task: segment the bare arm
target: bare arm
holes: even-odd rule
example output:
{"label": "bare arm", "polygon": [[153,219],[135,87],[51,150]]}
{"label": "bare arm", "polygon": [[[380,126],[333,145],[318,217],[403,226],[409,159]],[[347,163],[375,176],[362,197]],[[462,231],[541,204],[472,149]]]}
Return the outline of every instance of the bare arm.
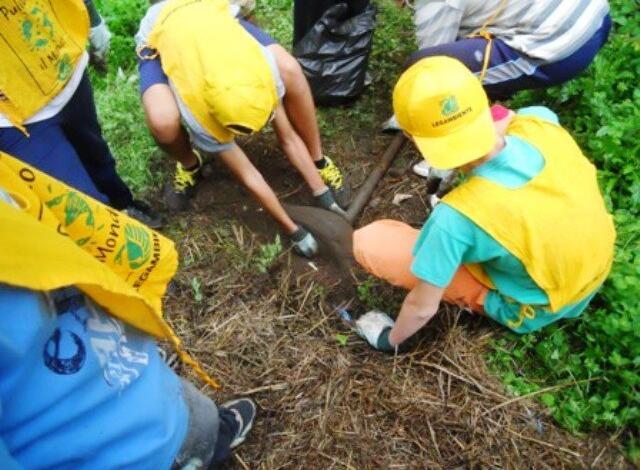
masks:
{"label": "bare arm", "polygon": [[294,233],[298,228],[297,226],[285,211],[275,193],[239,146],[235,143],[231,149],[223,151],[218,154],[225,164],[240,182],[264,208],[280,225],[288,234]]}
{"label": "bare arm", "polygon": [[437,311],[444,292],[444,288],[437,287],[429,283],[422,282],[409,292],[404,301],[397,319],[394,326],[389,334],[389,342],[393,345],[398,345],[414,334],[431,320]]}

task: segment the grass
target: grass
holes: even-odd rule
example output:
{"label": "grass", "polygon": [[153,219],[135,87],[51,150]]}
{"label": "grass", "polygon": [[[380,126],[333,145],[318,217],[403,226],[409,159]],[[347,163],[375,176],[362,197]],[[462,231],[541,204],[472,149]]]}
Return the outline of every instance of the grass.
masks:
{"label": "grass", "polygon": [[[602,430],[624,438],[630,457],[640,459],[640,170],[640,90],[636,84],[640,73],[640,20],[636,2],[611,1],[615,27],[612,38],[585,75],[565,85],[540,92],[523,92],[511,100],[512,107],[543,103],[559,113],[563,124],[572,132],[589,158],[598,166],[602,191],[615,217],[618,233],[614,271],[590,309],[579,320],[563,322],[538,333],[522,336],[503,334],[494,342],[487,358],[492,369],[512,394],[523,395],[558,385],[562,386],[536,395],[559,423],[575,433]],[[168,176],[160,170],[163,157],[146,130],[140,103],[132,38],[147,7],[146,0],[103,0],[97,2],[113,33],[110,69],[106,76],[91,75],[105,135],[116,155],[119,171],[137,193],[147,193]],[[233,278],[238,286],[263,263],[265,272],[277,256],[276,251],[262,247],[240,227],[216,222],[205,232],[194,227],[207,227],[212,222],[198,215],[196,221],[181,219],[168,230],[171,237],[180,241],[187,297],[196,297],[197,311],[215,306],[224,313],[227,308],[273,308],[264,301],[225,291],[209,278],[209,270],[221,279]],[[374,82],[353,106],[319,109],[319,120],[324,140],[336,152],[348,152],[339,142],[355,135],[371,136],[390,113],[390,93],[405,58],[415,48],[409,10],[398,10],[392,0],[378,0],[379,13],[370,68]],[[279,318],[313,303],[313,313],[322,306],[322,289],[290,280],[291,286],[284,281],[285,273],[276,273],[283,285],[241,288],[245,291],[280,299],[276,308]],[[336,344],[335,331],[296,318],[294,322],[260,319],[260,326],[271,333],[256,340],[255,349],[277,340],[272,335],[273,323],[285,331],[293,331],[316,348],[309,356],[325,362]],[[299,378],[309,370],[327,380],[345,380],[350,393],[373,411],[373,406],[355,386],[343,366],[348,359],[340,355],[337,363],[338,379],[302,355],[300,361],[305,370],[280,362],[269,348],[264,357],[244,361],[258,361],[265,370],[278,366]],[[291,43],[291,0],[259,0],[257,17],[260,24],[287,48]],[[358,293],[364,301],[386,306],[398,302],[370,279],[359,286]],[[383,414],[381,428],[364,417],[365,425],[389,433],[404,427]],[[416,397],[425,391],[407,378],[403,383],[384,383],[400,395],[407,385]],[[422,457],[461,464],[447,448],[434,457],[431,447]],[[296,434],[300,446],[322,446],[325,441],[312,429],[310,440]],[[299,352],[290,337],[282,337],[283,346],[295,357]],[[395,398],[383,391],[388,409],[400,412]],[[371,359],[359,358],[359,364],[374,378]],[[382,452],[392,453],[408,443],[394,440],[395,449],[385,444]],[[238,383],[232,374],[226,379],[240,389],[254,378]],[[329,387],[317,395],[310,391],[316,401],[333,393]],[[445,332],[441,348],[454,356]],[[289,381],[286,373],[273,372],[272,380]],[[336,406],[346,417],[350,413],[345,403],[338,400]],[[259,335],[253,323],[242,325],[249,333]],[[188,335],[198,333],[197,320],[194,328],[183,326]],[[435,432],[446,434],[458,431],[436,426]],[[419,371],[399,366],[406,377]],[[457,322],[449,335],[470,346],[457,336]],[[391,365],[383,363],[379,369],[391,374]],[[431,427],[422,429],[423,437],[435,433]],[[226,336],[216,344],[224,351]],[[423,416],[406,419],[413,425]],[[262,407],[278,413],[268,402]],[[440,376],[429,376],[429,380],[442,380]],[[326,351],[327,355],[320,357],[316,351]],[[326,429],[326,419],[317,429]],[[270,286],[276,293],[263,291]],[[419,357],[420,348],[411,357]],[[467,409],[464,400],[458,406]],[[281,419],[293,419],[289,413]],[[467,419],[477,419],[472,412]],[[229,319],[237,318],[234,310]],[[339,349],[350,352],[349,346]]]}
{"label": "grass", "polygon": [[615,0],[611,2],[614,28],[608,43],[599,54],[587,73],[565,85],[542,91],[521,93],[511,102],[514,107],[535,103],[545,104],[559,113],[561,123],[570,130],[586,154],[598,166],[600,185],[606,201],[615,218],[617,233],[616,251],[613,269],[600,294],[581,318],[552,326],[538,333],[524,336],[506,335],[495,343],[490,359],[493,367],[514,394],[526,394],[557,383],[576,384],[542,395],[542,400],[561,424],[576,433],[604,429],[615,435],[623,435],[630,455],[636,462],[640,462],[640,269],[640,142],[640,90],[637,86],[637,78],[640,74],[640,14],[634,2]]}

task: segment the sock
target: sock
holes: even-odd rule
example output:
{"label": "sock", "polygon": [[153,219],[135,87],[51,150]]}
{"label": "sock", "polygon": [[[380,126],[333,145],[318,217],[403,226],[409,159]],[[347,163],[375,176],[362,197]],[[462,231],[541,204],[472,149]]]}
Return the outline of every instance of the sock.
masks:
{"label": "sock", "polygon": [[318,160],[319,161],[314,161],[315,165],[317,169],[322,169],[326,167],[328,163],[327,158],[323,156],[322,159]]}
{"label": "sock", "polygon": [[187,171],[191,172],[198,169],[200,167],[200,163],[197,159],[195,164],[188,167],[185,166],[181,164],[184,170]]}
{"label": "sock", "polygon": [[325,185],[321,189],[317,190],[312,193],[314,197],[318,197],[324,195],[328,190],[329,192],[329,187]]}

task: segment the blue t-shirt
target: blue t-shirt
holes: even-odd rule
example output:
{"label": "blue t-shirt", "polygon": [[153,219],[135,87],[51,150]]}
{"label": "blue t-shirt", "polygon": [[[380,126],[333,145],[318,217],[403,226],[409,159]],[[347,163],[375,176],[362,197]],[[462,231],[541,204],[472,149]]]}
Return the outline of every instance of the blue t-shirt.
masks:
{"label": "blue t-shirt", "polygon": [[[487,315],[516,332],[525,333],[539,329],[561,318],[573,318],[579,316],[594,295],[595,291],[579,302],[566,306],[554,314],[548,309],[549,299],[545,292],[538,287],[528,274],[523,264],[492,237],[463,214],[445,203],[440,203],[433,211],[419,235],[413,251],[414,259],[411,269],[415,276],[438,287],[447,287],[461,264],[480,263],[498,290],[490,290],[485,300],[484,308]],[[506,145],[498,155],[472,171],[471,175],[480,176],[512,189],[522,186],[538,174],[544,166],[544,158],[536,148],[518,137],[506,135]],[[531,115],[558,124],[558,117],[550,110],[542,106],[519,109],[518,115]],[[531,305],[534,311],[520,309],[522,305]]]}
{"label": "blue t-shirt", "polygon": [[187,428],[188,414],[179,379],[159,357],[156,344],[152,338],[108,315],[75,289],[58,290],[51,295],[0,285],[0,468],[50,468],[73,469],[116,468],[149,469],[170,468],[185,438]]}

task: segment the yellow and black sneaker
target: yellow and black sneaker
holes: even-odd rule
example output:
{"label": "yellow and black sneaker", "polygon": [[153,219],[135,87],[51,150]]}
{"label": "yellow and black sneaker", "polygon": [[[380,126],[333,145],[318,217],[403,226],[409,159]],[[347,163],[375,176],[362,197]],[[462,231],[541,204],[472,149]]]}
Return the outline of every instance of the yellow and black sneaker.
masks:
{"label": "yellow and black sneaker", "polygon": [[340,170],[330,158],[325,155],[322,160],[315,162],[321,177],[326,185],[331,189],[338,204],[342,209],[346,209],[350,202],[351,193],[348,183]]}
{"label": "yellow and black sneaker", "polygon": [[165,202],[168,209],[174,211],[181,211],[187,208],[189,200],[195,193],[196,185],[203,165],[203,161],[199,152],[194,150],[194,154],[198,161],[197,165],[193,168],[185,169],[181,163],[176,163],[176,170],[172,182],[166,185],[164,193]]}

